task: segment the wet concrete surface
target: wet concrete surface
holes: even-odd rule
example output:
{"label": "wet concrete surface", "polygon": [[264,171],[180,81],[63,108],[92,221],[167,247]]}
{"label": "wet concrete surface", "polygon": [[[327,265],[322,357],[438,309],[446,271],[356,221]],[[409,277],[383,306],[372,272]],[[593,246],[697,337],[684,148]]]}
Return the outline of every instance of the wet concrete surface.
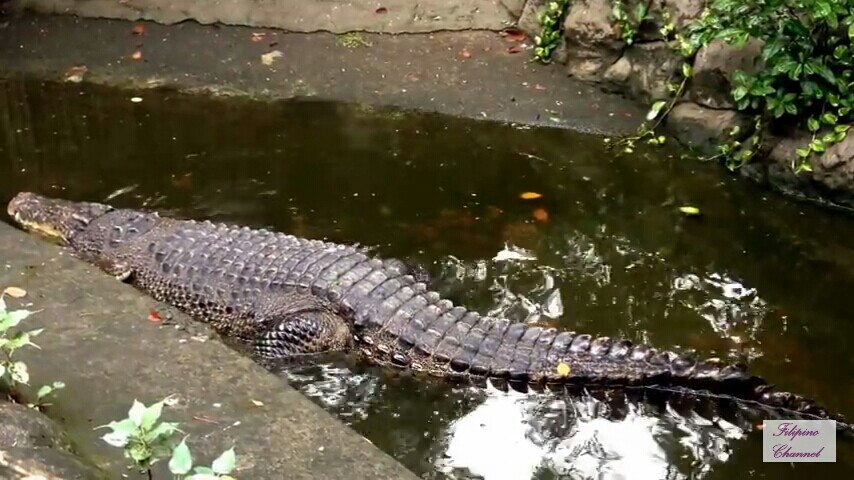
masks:
{"label": "wet concrete surface", "polygon": [[[645,114],[641,108],[621,97],[601,92],[598,88],[569,79],[560,66],[531,63],[531,41],[510,41],[495,32],[474,31],[408,35],[363,34],[345,47],[343,37],[327,33],[303,34],[253,28],[212,25],[204,26],[192,21],[168,26],[144,21],[134,34],[134,22],[23,14],[6,18],[0,26],[0,61],[4,75],[29,74],[48,79],[76,79],[131,88],[130,97],[152,87],[170,87],[182,90],[268,99],[308,98],[370,104],[522,124],[568,128],[584,132],[609,134],[632,133]],[[271,54],[267,66],[261,56]]]}
{"label": "wet concrete surface", "polygon": [[[180,422],[198,464],[209,462],[224,450],[235,445],[238,456],[238,478],[267,479],[352,479],[415,478],[410,472],[273,375],[235,351],[199,332],[192,334],[147,319],[151,309],[161,307],[151,299],[69,256],[66,252],[0,223],[0,285],[24,288],[29,295],[21,300],[7,299],[10,309],[25,307],[41,311],[26,320],[25,327],[46,329],[37,339],[42,350],[26,349],[19,352],[31,371],[31,384],[36,386],[62,379],[66,384],[47,413],[63,424],[79,452],[116,476],[126,473],[121,452],[98,439],[104,432],[93,428],[123,418],[134,399],[150,404],[173,394],[178,404],[164,409],[163,420]],[[167,478],[164,462],[159,463],[159,478]]]}

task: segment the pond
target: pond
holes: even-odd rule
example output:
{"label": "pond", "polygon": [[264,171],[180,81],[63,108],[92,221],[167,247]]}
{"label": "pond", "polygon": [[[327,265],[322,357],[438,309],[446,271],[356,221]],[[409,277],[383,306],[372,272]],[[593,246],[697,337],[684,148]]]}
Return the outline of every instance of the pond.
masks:
{"label": "pond", "polygon": [[[851,295],[854,287],[854,217],[787,200],[711,165],[680,158],[678,150],[651,150],[621,157],[606,149],[602,138],[570,132],[320,102],[268,103],[204,98],[165,91],[128,92],[92,86],[9,80],[0,83],[0,196],[4,202],[21,189],[77,200],[107,201],[117,206],[154,208],[167,214],[232,222],[345,243],[358,243],[425,268],[444,296],[479,311],[596,334],[626,337],[634,341],[696,349],[703,355],[747,361],[755,373],[786,389],[815,398],[832,410],[854,417],[854,358],[848,350],[854,329]],[[321,365],[292,367],[279,374],[423,478],[543,479],[554,478],[800,478],[809,473],[845,477],[852,472],[852,442],[839,441],[836,464],[763,464],[760,433],[735,420],[644,402],[631,402],[618,409],[589,395],[522,393],[396,376],[380,370],[332,360]],[[680,215],[680,206],[699,207],[700,217]]]}

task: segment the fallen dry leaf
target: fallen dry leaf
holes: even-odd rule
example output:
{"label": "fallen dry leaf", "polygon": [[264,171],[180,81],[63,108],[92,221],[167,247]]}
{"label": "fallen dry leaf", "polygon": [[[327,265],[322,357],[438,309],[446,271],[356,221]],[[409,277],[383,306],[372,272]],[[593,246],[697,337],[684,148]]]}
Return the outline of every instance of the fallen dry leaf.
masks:
{"label": "fallen dry leaf", "polygon": [[162,320],[161,316],[160,315],[156,310],[152,309],[151,309],[148,316],[148,320],[151,322],[161,322]]}
{"label": "fallen dry leaf", "polygon": [[549,214],[547,210],[543,208],[536,208],[532,213],[533,218],[540,222],[547,222],[549,219]]}
{"label": "fallen dry leaf", "polygon": [[253,399],[251,399],[251,403],[256,406],[259,407],[264,406],[264,403],[260,401]]}
{"label": "fallen dry leaf", "polygon": [[542,85],[538,84],[535,84],[533,88],[536,90],[538,90],[542,91],[546,90],[546,87]]}
{"label": "fallen dry leaf", "polygon": [[136,24],[133,28],[133,34],[138,35],[143,35],[145,30],[145,29],[144,25],[140,24]]}
{"label": "fallen dry leaf", "polygon": [[261,60],[264,65],[272,65],[275,59],[279,58],[283,56],[282,52],[278,50],[274,50],[270,52],[262,55],[261,56]]}
{"label": "fallen dry leaf", "polygon": [[471,58],[472,55],[471,52],[465,49],[464,49],[460,52],[460,56],[464,58]]}
{"label": "fallen dry leaf", "polygon": [[259,42],[263,41],[266,36],[266,32],[252,32],[251,35],[251,40],[254,42]]}
{"label": "fallen dry leaf", "polygon": [[542,198],[542,194],[535,192],[524,192],[519,195],[519,198],[526,200],[530,200]]}
{"label": "fallen dry leaf", "polygon": [[384,14],[388,12],[388,9],[385,7],[378,7],[375,11],[375,13],[380,14]]}
{"label": "fallen dry leaf", "polygon": [[518,29],[514,28],[510,28],[505,30],[500,33],[507,41],[520,42],[526,40],[526,34],[522,31]]}
{"label": "fallen dry leaf", "polygon": [[507,48],[506,51],[511,54],[515,54],[521,52],[522,50],[522,48],[521,47],[517,45],[514,45]]}
{"label": "fallen dry leaf", "polygon": [[18,287],[8,287],[2,291],[3,295],[7,295],[13,298],[23,298],[28,294],[25,290]]}
{"label": "fallen dry leaf", "polygon": [[132,55],[132,59],[136,60],[140,60],[142,58],[142,54],[141,50],[136,50]]}
{"label": "fallen dry leaf", "polygon": [[68,69],[65,73],[65,80],[69,82],[76,83],[82,83],[83,77],[88,70],[86,66],[74,66]]}

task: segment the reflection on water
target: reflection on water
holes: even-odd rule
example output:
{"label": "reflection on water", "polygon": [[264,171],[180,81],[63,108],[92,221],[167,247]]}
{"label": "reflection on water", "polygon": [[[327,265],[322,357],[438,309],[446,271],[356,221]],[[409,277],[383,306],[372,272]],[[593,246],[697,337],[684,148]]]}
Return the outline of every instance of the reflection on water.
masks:
{"label": "reflection on water", "polygon": [[[620,159],[604,149],[600,138],[553,130],[522,128],[432,116],[392,114],[357,106],[322,103],[273,104],[191,98],[166,92],[141,91],[142,103],[131,103],[125,93],[83,85],[50,85],[11,81],[0,84],[0,201],[24,189],[72,199],[105,200],[120,206],[157,208],[163,213],[266,227],[303,236],[366,245],[385,256],[401,258],[426,268],[437,290],[457,303],[517,320],[668,346],[696,349],[701,355],[748,361],[754,372],[785,388],[817,398],[832,409],[854,417],[851,294],[854,287],[854,220],[790,202],[709,168],[655,151]],[[847,479],[854,453],[851,444],[839,443],[837,464],[762,464],[757,423],[760,415],[726,403],[652,391],[505,392],[500,388],[457,385],[351,364],[348,359],[328,359],[315,366],[290,366],[283,377],[424,478],[542,479],[559,478],[656,479],[800,478],[809,473]],[[680,205],[696,205],[704,216],[684,219],[677,210]],[[521,192],[538,192],[539,198],[521,199]]]}

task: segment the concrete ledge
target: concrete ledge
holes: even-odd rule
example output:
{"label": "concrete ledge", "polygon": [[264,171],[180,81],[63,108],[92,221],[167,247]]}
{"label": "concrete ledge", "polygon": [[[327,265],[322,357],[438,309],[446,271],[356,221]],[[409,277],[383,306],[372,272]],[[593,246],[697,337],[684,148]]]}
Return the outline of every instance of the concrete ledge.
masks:
{"label": "concrete ledge", "polygon": [[42,13],[76,14],[80,16],[135,20],[149,20],[169,24],[192,20],[205,24],[217,23],[248,26],[277,28],[294,32],[310,32],[325,31],[337,33],[353,31],[365,31],[383,33],[410,33],[449,30],[499,30],[513,24],[520,14],[524,0],[381,0],[121,0],[18,0],[21,7]]}
{"label": "concrete ledge", "polygon": [[[362,35],[371,46],[351,48],[341,45],[334,34],[293,34],[242,27],[221,27],[187,23],[169,26],[145,22],[143,35],[133,35],[133,24],[125,21],[26,14],[9,18],[5,26],[0,22],[0,75],[29,74],[41,79],[67,80],[80,71],[79,80],[138,90],[163,86],[184,91],[246,96],[265,100],[307,98],[394,107],[480,119],[564,128],[592,133],[617,134],[634,132],[645,113],[638,105],[615,95],[604,94],[596,87],[568,79],[560,67],[530,63],[529,43],[509,42],[490,32],[448,32],[426,35]],[[282,55],[265,66],[261,55],[278,50]],[[138,50],[140,59],[132,59]]]}
{"label": "concrete ledge", "polygon": [[[92,428],[123,417],[134,398],[148,404],[175,393],[180,403],[164,411],[164,419],[181,422],[181,428],[191,435],[188,441],[197,459],[209,462],[221,451],[235,445],[238,453],[239,478],[266,479],[416,479],[409,471],[272,374],[217,341],[202,339],[146,319],[151,308],[159,307],[155,301],[70,256],[64,251],[0,222],[0,286],[19,286],[30,293],[21,301],[9,299],[10,309],[32,302],[32,308],[44,310],[26,321],[31,328],[46,328],[37,341],[43,350],[27,349],[20,352],[30,368],[33,386],[61,379],[67,386],[48,413],[62,422],[80,452],[117,477],[126,472],[120,452],[98,439],[103,432]],[[263,401],[263,406],[255,406],[251,400]]]}

